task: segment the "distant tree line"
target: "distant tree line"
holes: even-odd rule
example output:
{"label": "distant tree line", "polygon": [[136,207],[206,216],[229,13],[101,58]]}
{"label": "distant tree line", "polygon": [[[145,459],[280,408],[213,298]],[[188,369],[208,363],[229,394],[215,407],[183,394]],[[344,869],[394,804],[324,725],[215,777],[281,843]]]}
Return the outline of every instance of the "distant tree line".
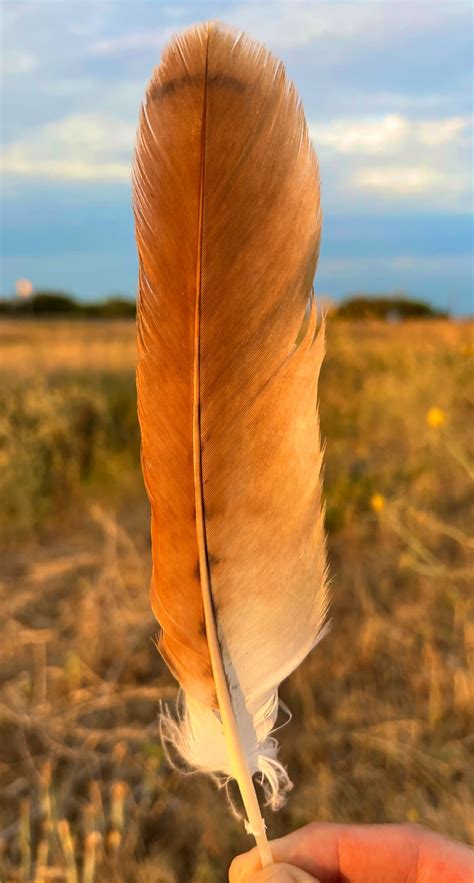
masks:
{"label": "distant tree line", "polygon": [[402,294],[390,295],[377,295],[355,294],[347,298],[341,303],[336,306],[332,314],[337,319],[376,319],[388,321],[399,321],[411,319],[447,318],[448,314],[433,307],[422,301],[412,299]]}
{"label": "distant tree line", "polygon": [[[76,300],[71,294],[62,291],[40,290],[27,299],[13,298],[6,300],[0,300],[0,314],[21,317],[43,317],[58,316],[70,318],[134,318],[136,311],[136,305],[134,300],[120,295],[112,296],[102,301],[94,302],[84,302]],[[331,318],[357,320],[376,319],[388,321],[402,321],[408,319],[446,318],[448,314],[434,308],[428,304],[401,294],[391,295],[381,295],[354,294],[327,310]]]}
{"label": "distant tree line", "polygon": [[94,302],[82,302],[75,299],[71,294],[61,291],[40,290],[30,297],[25,299],[13,298],[6,300],[0,300],[0,314],[9,316],[28,317],[46,317],[55,316],[67,318],[135,318],[136,308],[135,300],[119,295],[110,297],[102,301]]}

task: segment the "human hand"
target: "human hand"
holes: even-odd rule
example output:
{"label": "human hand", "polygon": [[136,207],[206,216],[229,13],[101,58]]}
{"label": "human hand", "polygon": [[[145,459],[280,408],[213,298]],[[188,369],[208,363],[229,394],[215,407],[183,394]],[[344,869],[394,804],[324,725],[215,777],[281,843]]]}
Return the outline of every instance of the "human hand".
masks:
{"label": "human hand", "polygon": [[448,840],[421,827],[413,825],[345,825],[313,823],[283,838],[271,842],[270,846],[276,864],[262,870],[256,848],[232,861],[228,883],[442,883],[474,883],[474,852],[462,844]]}

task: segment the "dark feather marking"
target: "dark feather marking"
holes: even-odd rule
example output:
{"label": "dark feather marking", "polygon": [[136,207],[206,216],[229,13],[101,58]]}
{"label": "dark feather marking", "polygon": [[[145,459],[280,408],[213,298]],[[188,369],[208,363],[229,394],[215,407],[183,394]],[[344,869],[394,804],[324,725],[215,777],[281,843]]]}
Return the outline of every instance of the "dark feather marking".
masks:
{"label": "dark feather marking", "polygon": [[[187,86],[198,86],[203,84],[204,80],[204,72],[203,74],[189,75],[174,79],[162,84],[154,83],[151,87],[148,94],[149,98],[152,102],[159,101]],[[208,78],[207,86],[217,86],[225,88],[238,93],[244,92],[246,88],[245,84],[229,76],[222,74],[214,74]]]}

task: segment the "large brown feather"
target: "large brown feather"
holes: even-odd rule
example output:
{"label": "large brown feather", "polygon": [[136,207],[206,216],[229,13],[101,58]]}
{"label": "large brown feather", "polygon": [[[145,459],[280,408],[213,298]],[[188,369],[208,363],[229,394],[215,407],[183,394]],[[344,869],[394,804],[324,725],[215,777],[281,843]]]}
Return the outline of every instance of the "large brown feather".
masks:
{"label": "large brown feather", "polygon": [[[323,353],[322,337],[316,335],[315,307],[311,292],[320,239],[319,185],[315,158],[308,137],[301,105],[281,66],[265,49],[222,25],[212,24],[193,29],[171,42],[148,88],[139,126],[134,176],[136,227],[140,265],[138,390],[144,476],[152,510],[153,577],[151,589],[153,608],[162,628],[160,650],[186,692],[210,707],[217,707],[202,601],[209,592],[234,705],[242,693],[242,708],[249,710],[256,703],[247,701],[249,659],[263,678],[256,691],[262,698],[307,654],[319,632],[326,605],[324,540],[321,510],[320,469],[321,457],[316,403],[317,379]],[[290,657],[273,662],[277,640],[291,647]]]}

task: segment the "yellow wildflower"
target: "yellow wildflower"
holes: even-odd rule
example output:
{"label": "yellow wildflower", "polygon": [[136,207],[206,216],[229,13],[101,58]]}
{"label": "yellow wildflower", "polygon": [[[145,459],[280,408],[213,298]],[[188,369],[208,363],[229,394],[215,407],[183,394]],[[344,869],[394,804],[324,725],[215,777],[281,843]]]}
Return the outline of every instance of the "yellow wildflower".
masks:
{"label": "yellow wildflower", "polygon": [[374,493],[370,500],[370,504],[372,508],[375,512],[380,512],[384,508],[385,504],[385,500],[384,496],[379,493]]}
{"label": "yellow wildflower", "polygon": [[446,416],[444,411],[440,408],[436,407],[431,407],[426,415],[426,420],[429,426],[433,428],[438,428],[442,426],[446,420]]}

